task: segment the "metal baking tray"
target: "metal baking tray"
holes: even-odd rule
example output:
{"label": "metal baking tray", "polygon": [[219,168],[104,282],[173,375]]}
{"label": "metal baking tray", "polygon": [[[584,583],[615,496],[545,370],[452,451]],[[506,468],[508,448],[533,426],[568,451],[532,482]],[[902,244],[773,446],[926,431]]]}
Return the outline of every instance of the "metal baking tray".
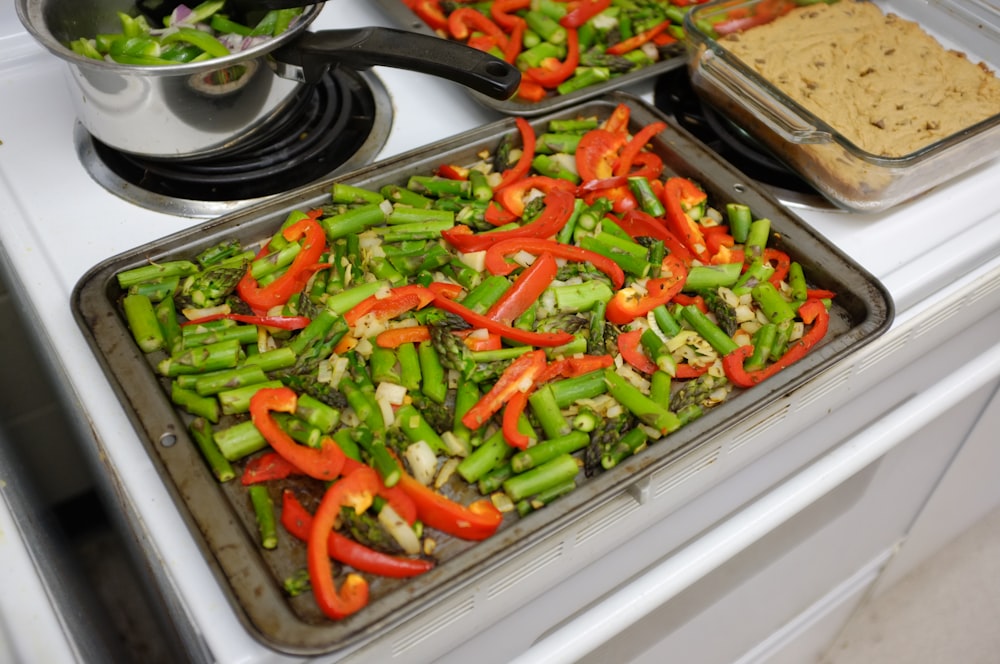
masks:
{"label": "metal baking tray", "polygon": [[[771,219],[773,236],[770,242],[804,265],[809,280],[817,287],[836,291],[827,338],[803,360],[750,390],[735,390],[729,400],[610,471],[582,481],[574,492],[523,519],[509,513],[495,537],[476,544],[439,535],[435,570],[407,581],[371,578],[371,602],[364,610],[340,622],[329,622],[319,612],[310,593],[290,600],[282,591],[282,580],[304,565],[306,548],[279,530],[282,539],[274,552],[261,550],[249,500],[236,481],[220,485],[210,473],[186,430],[187,416],[171,407],[166,382],[152,370],[158,356],[144,356],[133,341],[118,305],[122,294],[115,277],[120,271],[153,262],[190,257],[224,239],[238,238],[246,244],[269,238],[291,210],[309,208],[326,202],[333,180],[374,188],[390,183],[405,183],[409,175],[428,173],[442,163],[473,164],[482,150],[493,150],[502,139],[518,130],[511,117],[377,164],[309,186],[122,253],[95,266],[78,283],[71,298],[74,315],[134,425],[140,439],[175,501],[163,509],[178,509],[247,630],[268,646],[287,653],[307,655],[332,652],[369,642],[481,578],[495,567],[524,555],[558,529],[587,517],[623,488],[669,465],[672,461],[735,428],[761,408],[782,397],[889,329],[894,309],[888,292],[876,279],[753,182],[739,173],[672,121],[638,98],[617,93],[531,121],[539,132],[550,119],[589,116],[607,117],[620,102],[630,106],[632,131],[653,121],[664,120],[669,127],[650,143],[670,173],[693,178],[704,187],[716,207],[735,200],[750,205],[756,216]],[[480,497],[478,491],[457,481],[446,489],[464,503]]]}
{"label": "metal baking tray", "polygon": [[[679,42],[676,55],[651,65],[613,78],[608,81],[598,84],[564,95],[556,95],[537,102],[526,102],[513,99],[505,100],[498,100],[471,90],[467,90],[472,97],[483,106],[508,115],[533,116],[552,112],[558,109],[567,108],[588,100],[684,66],[687,60],[687,54],[684,49],[683,44]],[[374,0],[380,9],[398,26],[417,32],[440,37],[437,33],[412,12],[401,0]]]}
{"label": "metal baking tray", "polygon": [[[1000,151],[1000,107],[995,115],[907,155],[886,158],[860,148],[821,117],[816,116],[731,53],[708,27],[733,10],[753,14],[764,0],[716,0],[693,8],[685,18],[686,44],[691,54],[688,65],[694,90],[739,129],[755,139],[836,205],[849,211],[881,212],[911,199],[994,158]],[[916,23],[946,48],[957,51],[995,73],[1000,72],[1000,15],[996,3],[937,0],[914,2],[899,0],[872,0],[883,11]]]}

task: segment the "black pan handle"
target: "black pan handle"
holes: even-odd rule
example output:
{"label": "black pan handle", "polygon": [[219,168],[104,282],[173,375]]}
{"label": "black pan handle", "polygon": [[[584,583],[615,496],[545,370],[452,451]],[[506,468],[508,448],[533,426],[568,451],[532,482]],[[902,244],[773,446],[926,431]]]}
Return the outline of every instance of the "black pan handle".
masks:
{"label": "black pan handle", "polygon": [[304,33],[290,43],[275,50],[273,54],[278,61],[300,68],[306,81],[315,81],[328,69],[341,64],[357,69],[366,69],[373,66],[383,66],[419,72],[451,80],[496,99],[508,99],[517,91],[521,76],[516,67],[485,52],[443,38],[390,28],[367,27],[358,29],[326,30]]}

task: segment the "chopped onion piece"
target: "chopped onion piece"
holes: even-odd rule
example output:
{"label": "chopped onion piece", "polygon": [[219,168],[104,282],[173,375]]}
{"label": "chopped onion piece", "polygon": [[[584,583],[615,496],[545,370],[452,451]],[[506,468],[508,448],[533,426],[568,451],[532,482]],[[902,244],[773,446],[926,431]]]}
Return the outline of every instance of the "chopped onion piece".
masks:
{"label": "chopped onion piece", "polygon": [[437,468],[437,458],[434,452],[430,446],[426,441],[421,440],[409,445],[404,452],[404,457],[408,464],[415,479],[425,486],[430,485],[435,476]]}
{"label": "chopped onion piece", "polygon": [[459,458],[450,458],[443,464],[434,481],[434,486],[436,489],[440,489],[446,484],[457,468],[460,462]]}
{"label": "chopped onion piece", "polygon": [[412,528],[389,504],[385,504],[378,513],[378,521],[401,547],[405,553],[412,555],[419,554],[421,550],[420,540]]}

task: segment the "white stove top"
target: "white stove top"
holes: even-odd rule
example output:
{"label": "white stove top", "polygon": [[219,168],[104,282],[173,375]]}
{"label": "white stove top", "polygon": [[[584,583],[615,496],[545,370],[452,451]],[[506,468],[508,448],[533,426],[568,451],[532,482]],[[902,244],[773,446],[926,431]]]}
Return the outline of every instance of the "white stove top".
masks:
{"label": "white stove top", "polygon": [[[65,374],[82,416],[103,445],[104,464],[134,514],[146,546],[159,560],[166,582],[173,586],[193,624],[214,626],[201,634],[217,662],[278,661],[242,628],[176,510],[162,508],[173,503],[75,321],[68,301],[75,284],[92,266],[116,254],[199,223],[198,219],[176,217],[143,209],[114,196],[93,182],[77,161],[73,143],[74,117],[64,76],[64,64],[37,45],[22,29],[9,2],[0,8],[0,89],[4,92],[0,112],[0,246],[13,268],[15,297],[40,324],[53,351],[53,363]],[[799,209],[802,217],[885,283],[897,304],[897,320],[931,294],[995,256],[1000,245],[1000,203],[995,188],[1000,179],[1000,161],[995,160],[960,179],[890,212],[871,215]],[[459,85],[420,74],[381,68],[375,71],[388,89],[394,104],[394,124],[381,158],[397,154],[497,119],[498,115],[479,106]],[[331,0],[312,29],[390,24],[370,3]]]}

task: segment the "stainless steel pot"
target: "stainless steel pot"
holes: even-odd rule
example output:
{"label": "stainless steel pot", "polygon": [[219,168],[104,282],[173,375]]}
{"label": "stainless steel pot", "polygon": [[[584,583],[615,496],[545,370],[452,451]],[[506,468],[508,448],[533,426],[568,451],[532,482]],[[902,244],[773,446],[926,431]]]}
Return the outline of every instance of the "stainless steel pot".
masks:
{"label": "stainless steel pot", "polygon": [[67,63],[73,104],[80,122],[98,140],[121,151],[151,157],[172,158],[221,153],[245,140],[283,108],[301,87],[319,78],[328,69],[342,64],[359,70],[378,65],[411,70],[449,79],[496,98],[507,98],[515,92],[521,76],[515,67],[481,51],[440,38],[387,28],[368,28],[307,32],[307,28],[323,9],[323,3],[307,7],[296,25],[272,40],[242,52],[204,62],[162,66],[131,66],[79,56],[66,46],[71,39],[121,30],[116,12],[135,13],[133,0],[17,0],[17,15],[31,34],[44,46]]}

